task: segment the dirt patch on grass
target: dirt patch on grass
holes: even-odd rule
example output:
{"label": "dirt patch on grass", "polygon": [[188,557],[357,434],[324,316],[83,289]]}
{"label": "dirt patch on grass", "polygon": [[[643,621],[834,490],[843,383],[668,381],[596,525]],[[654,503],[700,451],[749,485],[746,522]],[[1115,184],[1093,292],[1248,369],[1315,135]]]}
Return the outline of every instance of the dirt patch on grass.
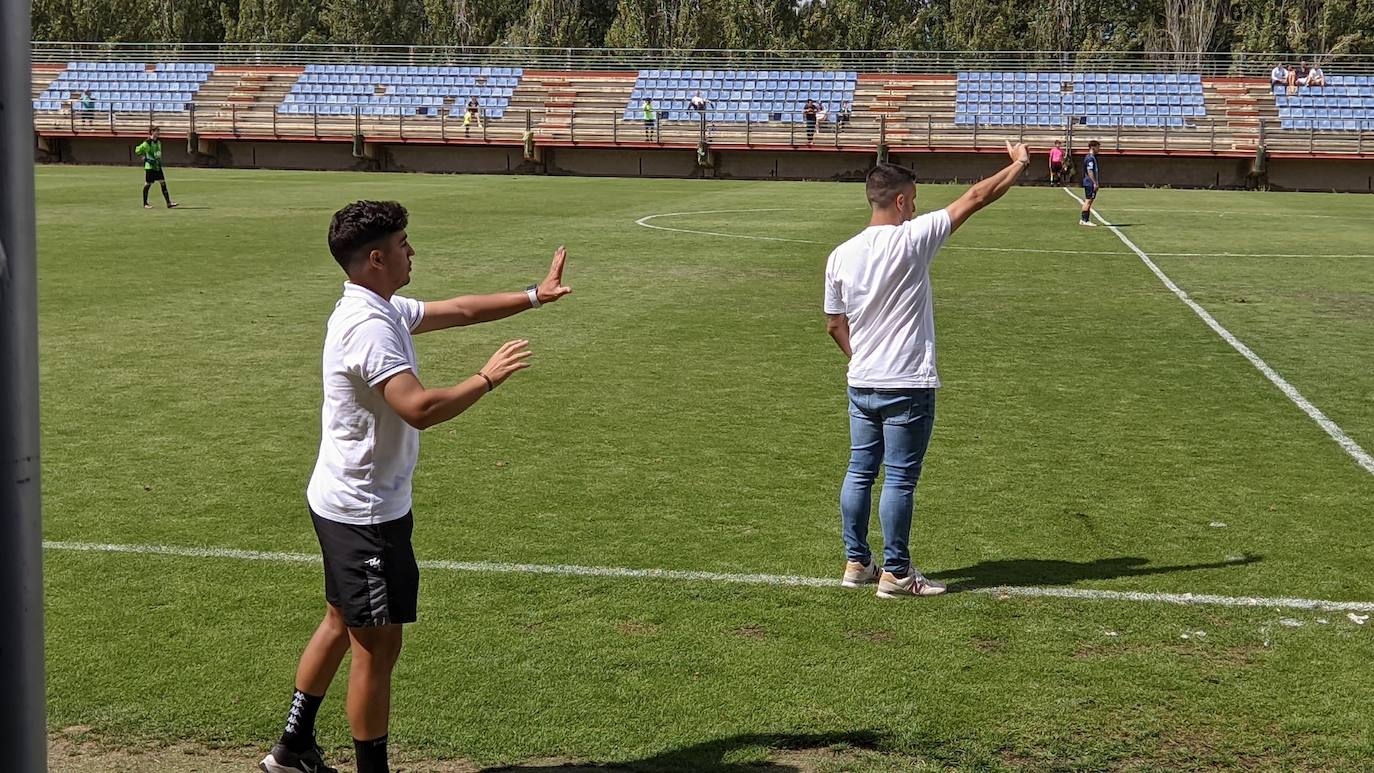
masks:
{"label": "dirt patch on grass", "polygon": [[628,636],[647,636],[656,635],[660,630],[660,625],[638,621],[624,621],[616,625],[617,630],[623,635]]}
{"label": "dirt patch on grass", "polygon": [[740,627],[732,630],[733,634],[739,636],[756,640],[762,640],[767,637],[767,633],[765,629],[757,626],[750,625]]}
{"label": "dirt patch on grass", "polygon": [[[260,748],[213,748],[187,743],[164,746],[149,745],[117,749],[97,737],[86,735],[86,728],[76,727],[49,735],[49,769],[61,773],[148,773],[152,771],[176,771],[180,773],[244,773],[255,769],[266,750]],[[754,773],[835,773],[843,771],[911,770],[913,760],[896,760],[877,752],[863,749],[826,747],[810,749],[773,749],[765,760],[753,761],[742,767]],[[429,761],[402,758],[393,760],[392,769],[397,773],[635,773],[648,769],[640,764],[597,764],[554,758],[528,760],[518,764],[484,767],[463,760]],[[351,773],[353,766],[351,757],[339,755],[328,758],[331,764]],[[717,768],[734,769],[734,765],[722,762]]]}

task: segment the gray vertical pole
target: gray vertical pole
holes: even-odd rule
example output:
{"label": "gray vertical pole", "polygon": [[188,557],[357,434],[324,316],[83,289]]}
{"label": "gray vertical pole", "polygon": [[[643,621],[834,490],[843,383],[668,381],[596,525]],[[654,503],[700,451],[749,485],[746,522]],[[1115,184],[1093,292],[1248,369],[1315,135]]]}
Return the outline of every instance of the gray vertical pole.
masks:
{"label": "gray vertical pole", "polygon": [[31,109],[31,80],[29,3],[0,2],[0,556],[0,683],[7,685],[0,706],[0,742],[7,771],[46,771],[46,716],[44,662],[38,391],[36,252],[33,188],[34,131]]}

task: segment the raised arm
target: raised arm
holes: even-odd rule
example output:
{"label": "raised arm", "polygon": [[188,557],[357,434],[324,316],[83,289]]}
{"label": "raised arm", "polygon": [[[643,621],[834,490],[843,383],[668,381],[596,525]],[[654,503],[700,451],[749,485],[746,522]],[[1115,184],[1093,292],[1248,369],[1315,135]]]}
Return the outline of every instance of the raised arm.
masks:
{"label": "raised arm", "polygon": [[998,199],[1010,189],[1020,175],[1030,164],[1029,154],[1025,144],[1013,144],[1008,141],[1006,147],[1012,162],[1001,171],[981,181],[970,188],[958,199],[946,208],[951,221],[951,232],[958,229],[969,217]]}
{"label": "raised arm", "polygon": [[[498,320],[535,307],[527,291],[461,296],[442,301],[426,302],[421,322],[414,331],[415,334]],[[572,292],[571,288],[564,286],[562,282],[563,271],[566,261],[566,249],[561,246],[556,250],[548,275],[534,289],[539,305],[553,302]]]}

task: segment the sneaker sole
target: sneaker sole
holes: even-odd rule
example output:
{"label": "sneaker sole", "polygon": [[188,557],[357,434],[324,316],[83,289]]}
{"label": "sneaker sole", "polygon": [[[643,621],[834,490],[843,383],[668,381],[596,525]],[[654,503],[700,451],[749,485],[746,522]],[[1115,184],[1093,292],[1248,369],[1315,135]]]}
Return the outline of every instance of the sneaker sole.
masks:
{"label": "sneaker sole", "polygon": [[892,592],[879,590],[875,593],[877,597],[883,599],[895,599],[911,597],[914,598],[928,598],[942,595],[947,591],[943,590],[932,593],[914,593],[903,591]]}
{"label": "sneaker sole", "polygon": [[872,585],[876,583],[876,579],[874,580],[842,580],[841,586],[845,588],[859,588],[868,585]]}

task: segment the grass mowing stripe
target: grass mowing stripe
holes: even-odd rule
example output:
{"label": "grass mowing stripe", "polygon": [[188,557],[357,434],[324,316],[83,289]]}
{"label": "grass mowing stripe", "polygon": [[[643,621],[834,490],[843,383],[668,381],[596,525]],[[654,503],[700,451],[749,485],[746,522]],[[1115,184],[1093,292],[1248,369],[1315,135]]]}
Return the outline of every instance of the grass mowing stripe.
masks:
{"label": "grass mowing stripe", "polygon": [[[839,580],[806,576],[608,567],[438,560],[421,560],[418,565],[425,569],[496,574],[537,574],[582,577],[665,580],[712,583],[830,588],[839,587]],[[1374,602],[1351,602],[1285,597],[1275,598],[1183,593],[1163,593],[1083,589],[1059,587],[996,586],[954,592],[1038,598],[1054,598],[1231,607],[1256,607],[1355,612],[1374,612]],[[90,543],[65,541],[44,541],[45,550],[168,556],[192,558],[217,558],[286,563],[312,563],[321,560],[316,556],[298,553],[154,545]]]}
{"label": "grass mowing stripe", "polygon": [[[1374,475],[1374,458],[1319,409],[1304,397],[1297,389],[1222,325],[1165,274],[1138,246],[1094,208],[1091,213],[1106,226],[1129,248],[1134,252],[1171,292],[1194,311],[1202,320],[1282,391],[1288,398],[1311,418],[1330,436],[1367,472]],[[1065,187],[1065,193],[1083,205],[1084,200]]]}

